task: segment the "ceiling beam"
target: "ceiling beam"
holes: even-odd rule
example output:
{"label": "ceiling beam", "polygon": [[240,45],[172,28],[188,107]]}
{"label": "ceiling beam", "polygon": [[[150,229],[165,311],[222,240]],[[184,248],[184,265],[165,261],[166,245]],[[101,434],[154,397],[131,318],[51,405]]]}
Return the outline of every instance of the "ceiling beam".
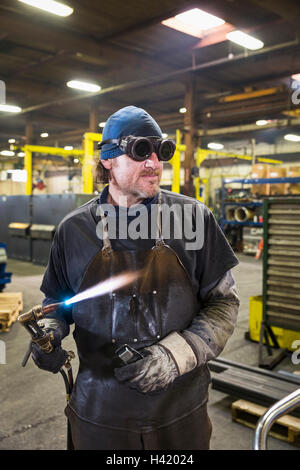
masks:
{"label": "ceiling beam", "polygon": [[251,0],[251,2],[269,11],[278,15],[282,18],[286,20],[292,25],[294,26],[297,32],[299,31],[300,15],[300,6],[298,0],[285,0],[284,2],[281,0]]}
{"label": "ceiling beam", "polygon": [[56,25],[48,24],[46,28],[32,18],[25,17],[21,14],[5,12],[1,14],[1,26],[3,33],[8,33],[8,38],[11,37],[14,42],[22,45],[34,46],[39,38],[43,38],[43,46],[45,49],[45,53],[53,53],[58,50],[63,46],[65,51],[80,53],[91,55],[91,50],[93,55],[98,56],[105,56],[111,61],[126,61],[127,65],[130,64],[141,67],[141,62],[153,67],[156,65],[163,67],[161,60],[159,63],[154,59],[144,56],[144,54],[132,51],[124,50],[120,53],[120,47],[107,42],[102,43],[101,38],[92,37],[91,35],[61,29]]}
{"label": "ceiling beam", "polygon": [[189,74],[211,69],[218,67],[241,63],[254,58],[263,57],[267,54],[278,53],[278,52],[285,53],[287,49],[294,48],[299,48],[299,44],[298,40],[295,40],[284,43],[264,48],[257,51],[250,51],[246,57],[244,53],[238,54],[231,58],[226,57],[214,60],[209,62],[186,68],[170,72],[154,75],[146,78],[123,83],[102,89],[98,92],[88,94],[79,94],[75,96],[67,98],[55,100],[51,100],[40,104],[28,107],[22,110],[22,114],[34,111],[47,108],[50,106],[58,106],[84,99],[109,93],[118,92],[122,92],[133,89],[142,88],[171,80],[176,80]]}

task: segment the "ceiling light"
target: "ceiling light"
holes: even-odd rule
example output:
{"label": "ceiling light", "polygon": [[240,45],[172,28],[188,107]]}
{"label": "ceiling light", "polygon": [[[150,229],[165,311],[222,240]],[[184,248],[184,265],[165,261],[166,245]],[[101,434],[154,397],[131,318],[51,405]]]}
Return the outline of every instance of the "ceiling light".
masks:
{"label": "ceiling light", "polygon": [[256,123],[257,126],[264,126],[268,124],[268,121],[266,120],[257,120]]}
{"label": "ceiling light", "polygon": [[4,150],[0,152],[1,155],[4,156],[14,156],[15,154],[15,152],[7,150]]}
{"label": "ceiling light", "polygon": [[205,31],[223,25],[225,21],[217,17],[197,8],[195,8],[184,12],[166,20],[162,21],[162,24],[185,33],[199,38],[203,37],[203,31]]}
{"label": "ceiling light", "polygon": [[17,113],[22,111],[22,109],[20,107],[11,105],[4,104],[0,104],[0,111],[6,112]]}
{"label": "ceiling light", "polygon": [[20,152],[16,155],[19,157],[24,157],[25,156],[25,152]]}
{"label": "ceiling light", "polygon": [[52,0],[18,0],[22,2],[29,5],[43,10],[56,15],[64,17],[68,16],[72,14],[74,10],[70,7],[59,2]]}
{"label": "ceiling light", "polygon": [[72,80],[68,82],[67,81],[67,86],[71,88],[73,88],[89,92],[97,92],[101,90],[101,88],[99,85],[86,82],[84,82],[77,80]]}
{"label": "ceiling light", "polygon": [[78,163],[79,163],[79,159],[75,158],[73,161],[75,164]]}
{"label": "ceiling light", "polygon": [[65,145],[64,150],[73,150],[73,146],[66,146]]}
{"label": "ceiling light", "polygon": [[255,50],[260,49],[264,47],[264,43],[261,41],[241,31],[238,30],[227,33],[227,36],[226,34],[227,39],[241,46],[251,50]]}
{"label": "ceiling light", "polygon": [[188,110],[184,107],[182,108],[180,108],[179,111],[181,113],[186,113],[187,111]]}
{"label": "ceiling light", "polygon": [[205,30],[213,28],[220,26],[225,23],[225,21],[217,17],[197,8],[195,8],[175,16],[175,18],[189,25],[195,25],[201,29],[201,30]]}
{"label": "ceiling light", "polygon": [[99,127],[104,128],[106,123],[107,122],[100,122],[99,125]]}
{"label": "ceiling light", "polygon": [[46,132],[44,132],[39,135],[41,136],[39,137],[46,138],[50,135]]}
{"label": "ceiling light", "polygon": [[215,143],[211,142],[212,143],[208,143],[207,147],[210,149],[215,150],[220,150],[224,148],[224,145],[219,143]]}
{"label": "ceiling light", "polygon": [[288,134],[284,136],[284,139],[288,141],[296,142],[300,142],[300,135]]}
{"label": "ceiling light", "polygon": [[13,138],[12,138],[8,140],[8,143],[12,144],[16,142],[17,141]]}

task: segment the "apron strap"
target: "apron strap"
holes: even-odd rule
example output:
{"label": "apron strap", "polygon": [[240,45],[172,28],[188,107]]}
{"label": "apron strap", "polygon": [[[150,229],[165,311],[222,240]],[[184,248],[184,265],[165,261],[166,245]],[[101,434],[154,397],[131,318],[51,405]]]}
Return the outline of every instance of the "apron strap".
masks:
{"label": "apron strap", "polygon": [[[103,245],[102,250],[105,254],[109,255],[113,251],[112,248],[108,233],[106,218],[103,210],[101,206],[102,205],[99,206],[100,218],[102,223],[103,231]],[[161,217],[162,211],[161,212],[162,195],[159,191],[158,200],[157,223],[157,233],[156,238],[155,247],[165,245],[162,234],[162,221]]]}
{"label": "apron strap", "polygon": [[99,207],[100,217],[103,229],[103,244],[102,251],[103,251],[105,255],[109,255],[113,250],[112,249],[111,243],[108,234],[107,223],[105,215],[101,205]]}
{"label": "apron strap", "polygon": [[163,239],[162,232],[162,221],[161,216],[162,212],[161,211],[162,193],[160,192],[159,191],[158,200],[158,204],[157,223],[157,233],[155,246],[161,246],[165,244]]}

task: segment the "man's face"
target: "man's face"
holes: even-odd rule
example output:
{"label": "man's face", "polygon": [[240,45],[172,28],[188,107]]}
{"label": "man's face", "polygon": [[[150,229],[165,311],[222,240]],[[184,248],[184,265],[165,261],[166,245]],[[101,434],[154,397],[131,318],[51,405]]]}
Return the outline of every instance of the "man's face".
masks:
{"label": "man's face", "polygon": [[159,161],[155,152],[150,157],[144,161],[140,162],[134,160],[125,154],[115,158],[102,162],[106,168],[110,170],[110,185],[114,186],[125,196],[135,196],[138,198],[146,198],[153,197],[158,192],[163,168],[163,163]]}

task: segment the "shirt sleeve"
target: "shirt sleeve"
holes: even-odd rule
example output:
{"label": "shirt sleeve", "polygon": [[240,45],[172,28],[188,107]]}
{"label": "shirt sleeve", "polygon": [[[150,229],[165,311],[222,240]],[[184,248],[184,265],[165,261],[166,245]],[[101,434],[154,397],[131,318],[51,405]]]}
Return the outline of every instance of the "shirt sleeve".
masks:
{"label": "shirt sleeve", "polygon": [[202,248],[198,252],[197,269],[198,271],[197,276],[199,280],[199,291],[203,290],[215,285],[225,274],[228,271],[238,264],[239,262],[214,216],[208,208],[204,205],[204,239]]}
{"label": "shirt sleeve", "polygon": [[231,271],[228,271],[217,284],[214,288],[210,289],[205,295],[203,299],[203,306],[199,313],[194,318],[191,325],[181,333],[192,348],[197,359],[198,365],[202,365],[215,358],[222,352],[235,327],[240,303],[235,284]]}
{"label": "shirt sleeve", "polygon": [[[46,305],[50,303],[62,302],[71,297],[75,294],[70,287],[67,276],[66,269],[63,242],[63,238],[59,227],[55,234],[51,249],[48,263],[40,289],[45,295],[43,305]],[[64,308],[59,309],[58,311],[52,314],[53,318],[64,320],[69,324],[73,322],[70,308]]]}

